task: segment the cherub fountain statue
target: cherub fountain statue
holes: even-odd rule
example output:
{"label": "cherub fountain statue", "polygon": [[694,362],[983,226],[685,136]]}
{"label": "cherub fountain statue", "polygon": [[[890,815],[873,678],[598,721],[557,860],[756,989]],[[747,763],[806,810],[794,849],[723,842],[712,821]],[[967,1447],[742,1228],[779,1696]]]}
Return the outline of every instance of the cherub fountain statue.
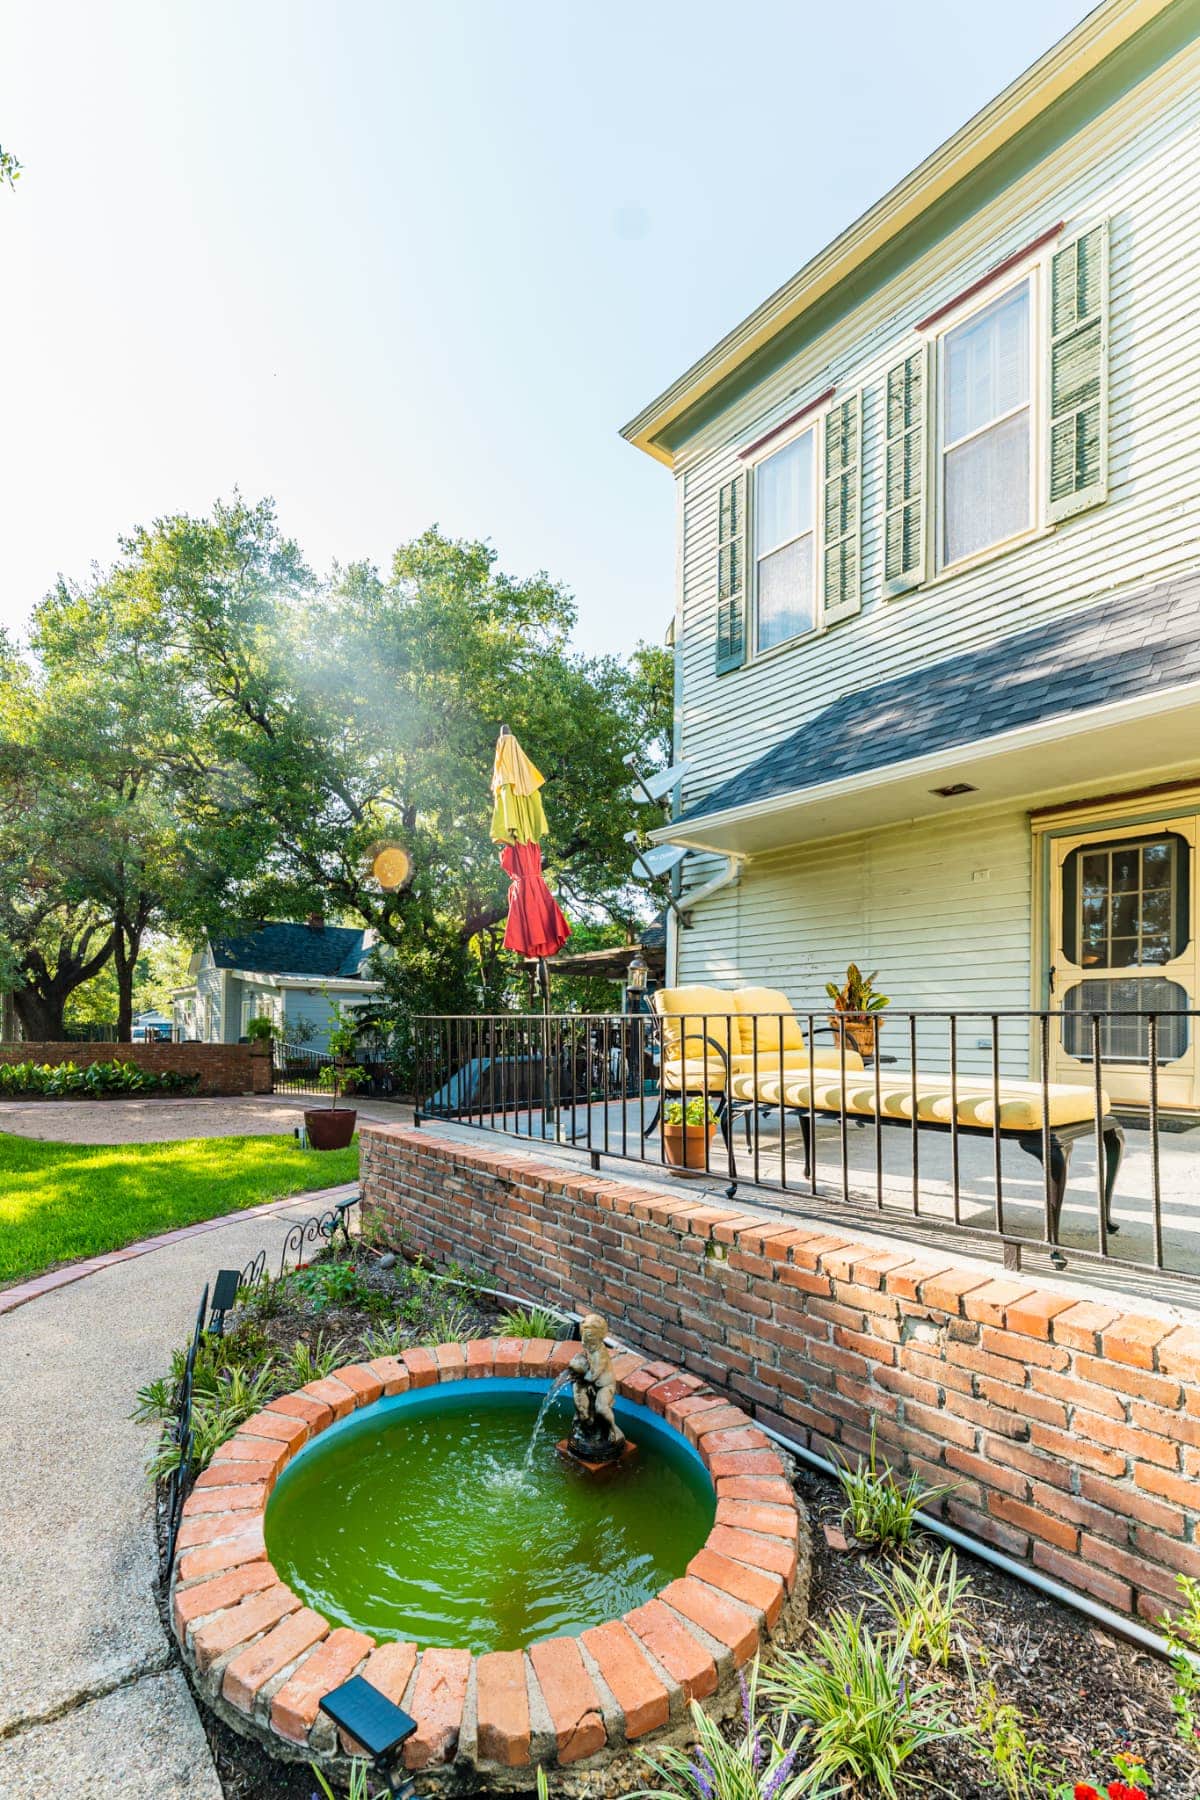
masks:
{"label": "cherub fountain statue", "polygon": [[632,1452],[632,1447],[615,1419],[614,1408],[616,1381],[611,1357],[605,1343],[607,1322],[600,1314],[590,1313],[582,1319],[580,1331],[582,1349],[571,1361],[568,1371],[572,1380],[575,1418],[569,1437],[559,1446],[563,1453],[576,1462],[592,1469],[620,1461]]}

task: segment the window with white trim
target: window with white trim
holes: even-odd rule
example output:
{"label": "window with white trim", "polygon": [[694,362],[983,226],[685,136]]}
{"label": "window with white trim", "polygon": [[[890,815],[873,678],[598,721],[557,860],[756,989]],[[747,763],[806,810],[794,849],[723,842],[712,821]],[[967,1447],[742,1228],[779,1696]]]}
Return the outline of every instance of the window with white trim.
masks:
{"label": "window with white trim", "polygon": [[956,563],[1029,530],[1034,521],[1031,350],[1032,282],[1028,278],[943,334],[938,343],[938,411],[939,567]]}
{"label": "window with white trim", "polygon": [[814,629],[816,621],[815,572],[815,428],[810,428],[755,465],[752,516],[754,551],[754,648],[759,653]]}

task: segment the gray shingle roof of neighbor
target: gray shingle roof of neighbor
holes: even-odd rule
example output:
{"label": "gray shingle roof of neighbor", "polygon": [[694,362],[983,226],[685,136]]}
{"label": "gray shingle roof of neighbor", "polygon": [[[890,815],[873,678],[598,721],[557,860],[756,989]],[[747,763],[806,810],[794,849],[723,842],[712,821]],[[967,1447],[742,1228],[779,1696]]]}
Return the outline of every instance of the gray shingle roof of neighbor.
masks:
{"label": "gray shingle roof of neighbor", "polygon": [[988,645],[847,694],[806,721],[796,732],[684,812],[680,823],[1001,734],[1026,725],[1200,679],[1200,570],[1056,618]]}
{"label": "gray shingle roof of neighbor", "polygon": [[296,922],[268,922],[240,933],[218,935],[209,939],[215,963],[220,967],[265,974],[311,976],[321,979],[351,979],[363,977],[362,963],[368,947],[362,929],[331,926],[318,927]]}

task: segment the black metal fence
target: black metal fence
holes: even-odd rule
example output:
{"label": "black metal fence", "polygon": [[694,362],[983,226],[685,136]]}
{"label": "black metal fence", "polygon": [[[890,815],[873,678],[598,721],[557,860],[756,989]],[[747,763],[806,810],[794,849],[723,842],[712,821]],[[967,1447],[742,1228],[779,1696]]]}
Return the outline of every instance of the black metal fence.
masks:
{"label": "black metal fence", "polygon": [[[183,1507],[197,1475],[193,1438],[193,1415],[196,1363],[206,1332],[213,1330],[216,1321],[209,1318],[210,1284],[203,1288],[182,1373],[173,1398],[172,1412],[166,1436],[178,1453],[165,1484],[166,1535],[165,1568],[167,1575],[173,1567]],[[359,1189],[350,1196],[305,1219],[293,1222],[284,1236],[276,1272],[277,1278],[307,1260],[305,1253],[330,1248],[339,1234],[348,1250],[351,1246],[350,1217],[361,1198]],[[239,1299],[270,1278],[271,1259],[265,1246],[242,1267],[238,1288]]]}
{"label": "black metal fence", "polygon": [[1001,1247],[1006,1267],[1020,1268],[1023,1255],[1041,1251],[1060,1269],[1067,1258],[1200,1282],[1200,1121],[1194,1105],[1197,1012],[899,1011],[843,1016],[834,1029],[826,1015],[432,1015],[416,1021],[417,1117],[556,1144],[647,1166],[718,1183],[731,1198],[744,1183],[868,1217],[884,1231],[963,1237]]}
{"label": "black metal fence", "polygon": [[274,1051],[273,1087],[276,1092],[318,1094],[323,1091],[320,1086],[322,1069],[333,1064],[334,1059],[329,1053],[302,1046],[276,1041]]}

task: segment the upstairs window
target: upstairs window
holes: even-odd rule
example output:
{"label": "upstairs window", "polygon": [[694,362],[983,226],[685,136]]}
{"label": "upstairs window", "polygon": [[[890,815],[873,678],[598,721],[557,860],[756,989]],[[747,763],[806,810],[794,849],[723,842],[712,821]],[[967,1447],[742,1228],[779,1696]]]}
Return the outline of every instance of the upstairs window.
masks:
{"label": "upstairs window", "polygon": [[754,475],[753,530],[755,564],[755,648],[760,653],[815,628],[815,432],[811,428],[757,464]]}
{"label": "upstairs window", "polygon": [[1032,287],[1028,279],[943,335],[939,344],[940,564],[946,567],[1027,531],[1033,522],[1030,319]]}

